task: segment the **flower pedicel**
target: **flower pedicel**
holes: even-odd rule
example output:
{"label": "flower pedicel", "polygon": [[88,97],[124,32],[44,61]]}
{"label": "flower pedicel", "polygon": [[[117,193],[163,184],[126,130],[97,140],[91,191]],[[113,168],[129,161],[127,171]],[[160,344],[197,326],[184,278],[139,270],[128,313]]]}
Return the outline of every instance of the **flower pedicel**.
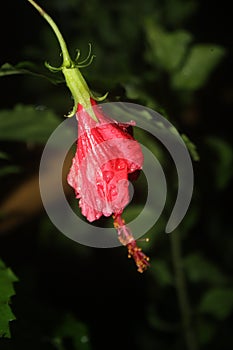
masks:
{"label": "flower pedicel", "polygon": [[59,42],[62,51],[63,63],[59,68],[52,67],[47,62],[46,65],[51,71],[57,71],[61,70],[65,77],[66,83],[72,94],[74,99],[74,106],[72,111],[68,116],[76,115],[78,122],[78,130],[77,149],[67,179],[69,185],[73,187],[83,215],[91,222],[99,219],[102,215],[107,216],[112,215],[114,220],[114,226],[117,230],[119,241],[128,248],[128,256],[133,258],[137,266],[139,272],[143,272],[149,265],[149,259],[141,250],[137,245],[134,237],[122,218],[122,214],[125,207],[129,202],[128,178],[134,178],[142,168],[143,162],[143,156],[140,145],[132,136],[132,127],[135,123],[134,122],[124,123],[119,123],[105,115],[95,101],[101,101],[106,98],[106,95],[100,98],[94,97],[82,75],[78,69],[87,65],[92,61],[93,57],[90,52],[86,60],[79,62],[79,52],[75,61],[72,61],[69,55],[66,44],[57,26],[48,14],[38,5],[32,0],[28,0],[39,12],[42,16],[51,26]]}

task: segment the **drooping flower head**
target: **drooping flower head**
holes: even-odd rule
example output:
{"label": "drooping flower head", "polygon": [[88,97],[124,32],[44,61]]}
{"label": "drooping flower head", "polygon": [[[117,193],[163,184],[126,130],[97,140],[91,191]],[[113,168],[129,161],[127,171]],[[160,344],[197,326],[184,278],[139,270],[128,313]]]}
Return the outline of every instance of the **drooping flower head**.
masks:
{"label": "drooping flower head", "polygon": [[[143,160],[143,155],[139,144],[128,131],[133,123],[133,122],[123,124],[110,119],[102,113],[99,106],[93,110],[99,122],[94,121],[83,107],[79,104],[76,116],[78,120],[78,132],[77,149],[68,177],[68,182],[75,190],[77,198],[80,198],[79,204],[82,210],[82,214],[91,222],[100,218],[102,215],[107,216],[121,214],[129,201],[128,180],[128,174],[133,173],[142,168]],[[96,102],[91,100],[92,105],[97,107]]]}
{"label": "drooping flower head", "polygon": [[102,101],[106,96],[99,98],[94,97],[81,73],[79,69],[89,64],[92,60],[91,51],[86,60],[79,62],[79,51],[76,60],[72,61],[68,52],[66,44],[57,26],[49,15],[33,0],[28,0],[39,12],[52,28],[59,42],[62,51],[63,61],[61,67],[57,68],[50,66],[47,62],[46,66],[53,72],[61,70],[64,75],[68,87],[73,95],[74,105],[72,112],[68,115],[69,117],[75,114],[78,122],[77,150],[72,163],[67,179],[68,183],[74,188],[76,196],[79,200],[79,205],[84,216],[91,222],[99,219],[102,215],[107,216],[112,215],[114,220],[114,226],[117,230],[119,241],[128,248],[128,256],[135,260],[139,272],[143,272],[149,264],[146,256],[137,245],[134,237],[122,218],[122,214],[124,209],[129,202],[129,198],[128,177],[135,177],[142,168],[143,162],[143,155],[139,143],[132,137],[132,128],[135,123],[132,120],[127,123],[119,123],[104,114],[100,107],[96,103],[96,101]]}
{"label": "drooping flower head", "polygon": [[129,198],[128,177],[135,174],[142,169],[143,161],[143,156],[140,145],[133,137],[131,131],[134,122],[124,123],[119,123],[107,117],[96,104],[95,100],[91,100],[93,111],[98,120],[97,122],[91,118],[88,112],[79,104],[76,116],[78,123],[78,129],[77,150],[72,162],[72,166],[68,175],[68,183],[74,188],[83,215],[91,222],[99,219],[102,215],[107,216],[113,215],[114,219],[114,226],[117,230],[120,242],[128,247],[128,256],[133,257],[138,267],[138,271],[143,272],[148,265],[148,259],[137,246],[132,234],[121,217],[124,209],[129,202]]}

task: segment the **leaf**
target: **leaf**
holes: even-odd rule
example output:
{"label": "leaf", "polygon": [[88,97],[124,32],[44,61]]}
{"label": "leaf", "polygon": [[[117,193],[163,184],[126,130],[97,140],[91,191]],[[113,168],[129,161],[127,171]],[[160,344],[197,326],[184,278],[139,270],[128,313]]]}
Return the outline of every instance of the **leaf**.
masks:
{"label": "leaf", "polygon": [[28,62],[24,61],[26,62],[21,62],[17,64],[14,66],[8,63],[3,64],[0,68],[0,77],[11,75],[19,75],[17,74],[29,75],[49,80],[51,83],[56,84],[64,82],[64,79],[61,77],[53,75],[48,71],[44,70],[31,62]]}
{"label": "leaf", "polygon": [[216,161],[214,162],[214,166],[212,172],[214,176],[215,182],[216,187],[221,190],[222,189],[223,189],[227,186],[233,175],[233,151],[231,145],[224,140],[216,137],[209,137],[205,140],[208,145],[214,152],[216,156]]}
{"label": "leaf", "polygon": [[171,72],[178,68],[186,54],[187,49],[192,39],[191,34],[187,32],[182,30],[178,30],[173,32],[167,32],[151,21],[148,21],[146,25],[146,32],[148,41],[150,45],[150,51],[147,56],[150,62],[154,62],[157,66],[158,65],[164,69],[168,72]]}
{"label": "leaf", "polygon": [[172,333],[177,332],[179,329],[179,324],[173,323],[167,321],[162,319],[158,314],[157,310],[153,310],[153,305],[150,305],[147,312],[148,322],[151,328],[161,332]]}
{"label": "leaf", "polygon": [[9,157],[7,153],[3,152],[0,151],[0,159],[7,160],[9,159]]}
{"label": "leaf", "polygon": [[15,293],[13,286],[13,282],[15,282],[19,280],[17,278],[14,274],[9,268],[6,268],[5,264],[0,259],[0,337],[4,337],[11,338],[9,326],[9,322],[15,319],[15,317],[11,310],[9,306],[10,299]]}
{"label": "leaf", "polygon": [[196,330],[198,339],[201,344],[208,344],[213,338],[216,333],[216,329],[217,325],[215,322],[210,322],[210,320],[200,319],[196,321]]}
{"label": "leaf", "polygon": [[193,253],[184,258],[183,262],[186,273],[191,282],[197,283],[198,282],[207,282],[213,284],[221,284],[225,282],[225,278],[220,269],[212,262],[206,259],[198,253]]}
{"label": "leaf", "polygon": [[165,261],[159,260],[154,260],[150,262],[150,268],[149,272],[153,274],[154,277],[157,281],[162,287],[173,285],[174,283],[173,277],[168,265]]}
{"label": "leaf", "polygon": [[181,89],[196,90],[203,86],[206,82],[212,72],[223,57],[225,53],[224,48],[216,45],[198,44],[192,47],[182,68],[173,74],[171,81],[172,87],[175,89]]}
{"label": "leaf", "polygon": [[[18,166],[14,165],[4,165],[6,166],[1,166],[0,171],[0,177],[3,177],[10,174],[15,174],[20,172],[21,170],[22,169]],[[10,158],[10,157],[7,153],[3,152],[0,151],[0,159],[5,160],[9,160]]]}
{"label": "leaf", "polygon": [[53,111],[46,109],[42,110],[31,106],[18,105],[12,110],[4,110],[0,111],[0,140],[9,140],[29,142],[37,142],[41,143],[46,142],[50,135],[59,124],[60,122],[59,118],[55,115]]}
{"label": "leaf", "polygon": [[0,172],[0,177],[1,177],[11,174],[16,174],[21,172],[21,168],[19,166],[13,165],[9,165],[7,166],[1,167]]}
{"label": "leaf", "polygon": [[223,320],[229,316],[233,310],[233,288],[213,288],[215,289],[211,289],[205,293],[201,301],[199,306],[199,310],[200,312],[209,314],[220,320]]}
{"label": "leaf", "polygon": [[196,145],[190,141],[190,139],[186,136],[188,135],[182,134],[181,136],[187,147],[193,160],[195,161],[199,161],[200,159],[199,155],[196,148]]}
{"label": "leaf", "polygon": [[63,339],[67,339],[67,338],[71,340],[73,347],[71,348],[82,350],[90,350],[90,345],[88,332],[86,326],[82,323],[76,320],[71,314],[67,314],[64,318],[63,322],[58,327],[54,335],[53,342],[55,344],[60,345],[63,343]]}

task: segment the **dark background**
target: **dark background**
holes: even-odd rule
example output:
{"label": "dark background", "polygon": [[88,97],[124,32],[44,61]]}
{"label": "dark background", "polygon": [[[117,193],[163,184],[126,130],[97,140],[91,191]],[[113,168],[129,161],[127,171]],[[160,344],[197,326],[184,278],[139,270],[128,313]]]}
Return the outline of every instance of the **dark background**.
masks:
{"label": "dark background", "polygon": [[[230,4],[226,1],[218,2],[196,1],[126,1],[108,2],[101,0],[84,1],[80,0],[58,1],[39,1],[57,23],[67,41],[71,54],[79,47],[84,56],[88,51],[88,42],[92,43],[95,59],[91,66],[82,71],[92,89],[100,94],[109,91],[109,101],[130,101],[152,107],[165,113],[182,134],[186,134],[195,145],[200,156],[200,162],[194,162],[195,187],[193,200],[184,222],[177,230],[173,239],[164,233],[166,213],[149,233],[152,242],[142,245],[151,259],[151,268],[142,275],[138,273],[132,261],[127,259],[125,248],[97,249],[81,246],[65,237],[53,227],[43,210],[25,214],[25,221],[11,224],[11,215],[21,216],[16,213],[7,212],[8,228],[0,230],[0,257],[14,272],[20,281],[15,284],[16,295],[12,299],[11,307],[17,319],[10,324],[12,339],[0,339],[0,349],[47,349],[70,350],[131,348],[136,350],[147,349],[219,349],[226,350],[232,347],[232,311],[233,307],[232,258],[233,243],[231,222],[232,162],[231,128],[233,91],[232,84],[232,40]],[[150,20],[164,30],[173,33],[181,28],[193,36],[192,46],[197,43],[217,45],[223,47],[225,53],[211,71],[204,83],[196,89],[176,89],[170,85],[171,74],[154,60],[148,59],[153,51],[145,25]],[[1,4],[0,39],[0,64],[9,63],[14,65],[21,61],[32,61],[42,68],[45,60],[56,67],[60,64],[59,49],[54,36],[49,27],[27,1],[7,1]],[[22,75],[8,75],[0,78],[1,110],[12,110],[16,104],[43,106],[54,111],[61,122],[73,103],[64,84],[54,85],[44,79]],[[0,141],[0,151],[10,154],[10,161],[1,161],[2,168],[10,164],[19,167],[20,171],[1,175],[1,210],[20,185],[28,183],[37,173],[44,142],[34,142],[6,137]],[[177,295],[182,288],[177,281],[177,263],[183,267],[186,284],[184,293],[189,299],[188,308],[194,340],[187,340],[187,327]],[[161,155],[161,162],[169,167],[165,155]],[[177,245],[182,249],[174,258],[174,250]],[[168,207],[172,206],[174,195],[168,198]],[[170,52],[171,58],[176,49],[175,45]],[[23,207],[30,207],[31,203],[22,203]]]}

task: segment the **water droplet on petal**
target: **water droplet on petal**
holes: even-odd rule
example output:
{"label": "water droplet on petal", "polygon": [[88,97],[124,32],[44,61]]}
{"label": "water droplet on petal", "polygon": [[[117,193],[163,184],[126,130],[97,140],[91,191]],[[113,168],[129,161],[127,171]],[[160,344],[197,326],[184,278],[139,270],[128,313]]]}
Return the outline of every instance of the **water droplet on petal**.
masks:
{"label": "water droplet on petal", "polygon": [[138,169],[137,165],[133,163],[130,165],[130,172],[133,172]]}
{"label": "water droplet on petal", "polygon": [[103,174],[103,178],[108,184],[110,181],[114,176],[114,172],[112,171],[104,171]]}
{"label": "water droplet on petal", "polygon": [[116,162],[116,168],[117,170],[121,170],[125,169],[126,165],[126,161],[122,159],[117,159]]}
{"label": "water droplet on petal", "polygon": [[111,131],[112,134],[116,134],[117,133],[117,129],[116,131],[115,127],[112,127],[110,131]]}
{"label": "water droplet on petal", "polygon": [[118,192],[117,191],[115,188],[112,188],[110,191],[111,196],[116,196]]}

